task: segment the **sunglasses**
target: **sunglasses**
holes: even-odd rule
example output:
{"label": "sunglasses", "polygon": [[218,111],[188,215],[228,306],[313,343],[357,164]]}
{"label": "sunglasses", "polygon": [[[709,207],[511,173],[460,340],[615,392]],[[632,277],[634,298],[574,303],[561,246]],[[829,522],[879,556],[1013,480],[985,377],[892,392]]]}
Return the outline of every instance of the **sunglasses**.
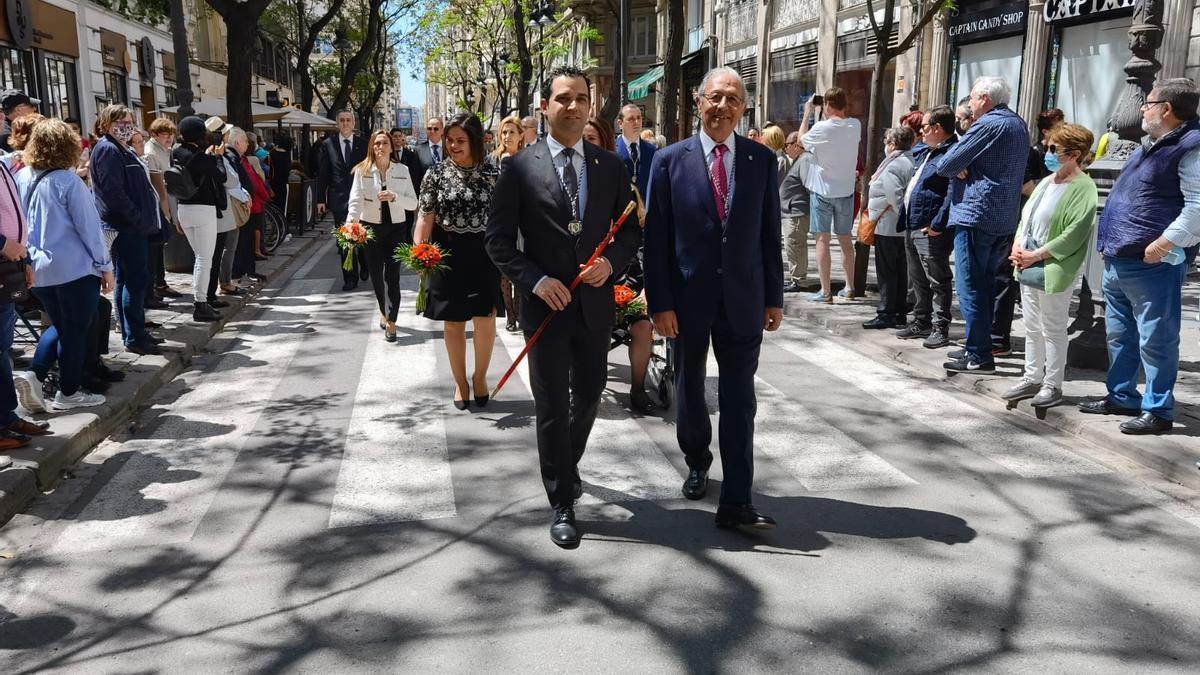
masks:
{"label": "sunglasses", "polygon": [[429,126],[425,128],[428,131],[438,131],[442,128],[441,127],[435,126]]}

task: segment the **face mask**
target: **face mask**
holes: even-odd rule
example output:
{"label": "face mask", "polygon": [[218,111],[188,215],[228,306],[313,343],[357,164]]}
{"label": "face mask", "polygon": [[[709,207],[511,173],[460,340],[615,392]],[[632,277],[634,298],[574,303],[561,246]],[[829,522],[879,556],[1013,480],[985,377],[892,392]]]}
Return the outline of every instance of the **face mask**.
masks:
{"label": "face mask", "polygon": [[111,133],[115,139],[127,144],[134,134],[134,127],[131,125],[114,125],[111,129]]}
{"label": "face mask", "polygon": [[1062,166],[1061,162],[1056,154],[1050,153],[1048,152],[1044,158],[1044,164],[1047,169],[1052,172],[1057,172]]}

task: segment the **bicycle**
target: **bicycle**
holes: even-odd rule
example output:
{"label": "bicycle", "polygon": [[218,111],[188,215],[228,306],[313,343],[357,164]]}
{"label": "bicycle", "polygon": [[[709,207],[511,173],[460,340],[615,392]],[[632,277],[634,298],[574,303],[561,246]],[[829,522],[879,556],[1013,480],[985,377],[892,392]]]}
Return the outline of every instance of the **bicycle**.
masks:
{"label": "bicycle", "polygon": [[262,247],[268,253],[274,253],[284,240],[286,233],[286,219],[282,211],[274,203],[268,203],[264,209],[262,216]]}

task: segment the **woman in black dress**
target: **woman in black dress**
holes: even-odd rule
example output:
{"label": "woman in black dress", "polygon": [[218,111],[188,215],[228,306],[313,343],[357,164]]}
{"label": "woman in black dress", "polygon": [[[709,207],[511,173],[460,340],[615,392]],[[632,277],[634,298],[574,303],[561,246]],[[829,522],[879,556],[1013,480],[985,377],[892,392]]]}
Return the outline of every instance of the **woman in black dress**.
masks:
{"label": "woman in black dress", "polygon": [[414,233],[414,244],[432,241],[448,252],[448,271],[430,274],[425,318],[444,321],[444,340],[455,384],[454,405],[465,410],[470,393],[466,372],[466,325],[469,320],[473,325],[475,364],[472,381],[476,404],[483,407],[488,401],[487,373],[496,334],[495,317],[503,312],[499,291],[499,272],[484,249],[484,237],[491,201],[499,170],[485,161],[482,125],[474,115],[460,114],[447,125],[445,131],[446,158],[427,172],[420,189],[418,221]]}

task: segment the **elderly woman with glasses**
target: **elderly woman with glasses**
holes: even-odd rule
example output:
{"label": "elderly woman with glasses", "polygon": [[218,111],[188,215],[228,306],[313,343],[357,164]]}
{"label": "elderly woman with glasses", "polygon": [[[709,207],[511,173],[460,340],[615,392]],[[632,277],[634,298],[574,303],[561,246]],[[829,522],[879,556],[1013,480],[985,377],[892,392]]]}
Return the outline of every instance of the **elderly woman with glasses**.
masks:
{"label": "elderly woman with glasses", "polygon": [[910,126],[901,125],[890,129],[884,135],[886,155],[872,176],[868,190],[867,218],[876,222],[875,239],[875,267],[880,296],[875,318],[862,324],[865,329],[904,328],[907,324],[906,292],[907,288],[907,272],[904,230],[899,221],[907,186],[912,177],[914,169],[911,152],[916,137]]}

